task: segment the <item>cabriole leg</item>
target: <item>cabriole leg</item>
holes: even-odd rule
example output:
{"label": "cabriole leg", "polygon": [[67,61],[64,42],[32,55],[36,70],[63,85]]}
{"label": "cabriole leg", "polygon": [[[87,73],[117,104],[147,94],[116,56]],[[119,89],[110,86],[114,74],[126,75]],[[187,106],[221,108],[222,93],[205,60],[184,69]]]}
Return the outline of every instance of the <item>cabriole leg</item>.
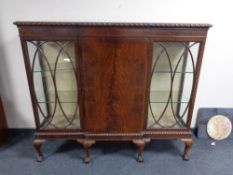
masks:
{"label": "cabriole leg", "polygon": [[85,153],[84,162],[85,163],[89,163],[91,159],[90,155],[90,151],[91,147],[95,142],[94,140],[84,139],[82,140],[78,140],[78,142],[82,143],[84,148]]}
{"label": "cabriole leg", "polygon": [[182,143],[183,141],[185,145],[183,156],[184,161],[185,160],[189,160],[189,151],[191,150],[193,143],[193,141],[190,137],[190,139],[181,139]]}
{"label": "cabriole leg", "polygon": [[146,141],[142,139],[136,139],[138,140],[133,140],[133,143],[136,144],[137,148],[137,156],[136,160],[139,162],[143,162],[144,161],[143,156],[142,154],[146,143]]}
{"label": "cabriole leg", "polygon": [[37,154],[37,159],[35,159],[39,162],[41,162],[43,160],[43,156],[42,145],[44,141],[45,140],[40,140],[36,139],[36,141],[35,139],[33,145],[35,149],[36,150],[38,155]]}

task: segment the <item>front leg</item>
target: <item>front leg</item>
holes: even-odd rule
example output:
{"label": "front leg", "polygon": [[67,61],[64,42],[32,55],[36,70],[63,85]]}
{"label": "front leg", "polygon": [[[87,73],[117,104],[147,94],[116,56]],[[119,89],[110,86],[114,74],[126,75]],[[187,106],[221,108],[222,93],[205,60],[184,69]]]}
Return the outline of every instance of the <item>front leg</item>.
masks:
{"label": "front leg", "polygon": [[182,143],[183,141],[185,145],[183,156],[184,161],[185,160],[189,160],[189,152],[192,147],[193,143],[192,139],[191,138],[189,139],[181,139]]}
{"label": "front leg", "polygon": [[84,148],[85,153],[84,162],[85,163],[89,163],[91,159],[90,156],[90,152],[91,146],[96,142],[94,140],[84,139],[82,140],[78,140],[78,142],[82,143]]}
{"label": "front leg", "polygon": [[41,162],[43,160],[43,156],[42,145],[44,141],[44,140],[35,139],[33,145],[38,154],[37,159],[38,162]]}
{"label": "front leg", "polygon": [[137,148],[137,152],[138,150],[137,154],[137,158],[136,158],[138,162],[143,162],[144,160],[142,155],[146,142],[145,140],[141,139],[137,139],[132,141],[134,142],[132,143],[136,144]]}

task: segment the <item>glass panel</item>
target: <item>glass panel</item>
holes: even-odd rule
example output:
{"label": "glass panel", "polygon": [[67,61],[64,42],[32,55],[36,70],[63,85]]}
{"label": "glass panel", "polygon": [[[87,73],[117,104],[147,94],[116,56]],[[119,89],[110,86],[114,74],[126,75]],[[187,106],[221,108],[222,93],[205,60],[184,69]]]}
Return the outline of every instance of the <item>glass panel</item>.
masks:
{"label": "glass panel", "polygon": [[194,78],[195,68],[197,57],[198,57],[199,43],[189,42],[191,43],[173,42],[155,42],[153,48],[153,55],[151,80],[150,95],[150,100],[148,117],[148,121],[147,128],[182,128],[186,126],[187,118],[188,107],[192,90]]}
{"label": "glass panel", "polygon": [[43,41],[39,42],[35,41],[27,42],[31,66],[31,75],[33,79],[33,83],[35,95],[37,100],[37,105],[39,113],[40,123],[41,129],[59,129],[70,128],[75,129],[80,128],[79,112],[78,103],[78,94],[76,72],[75,54],[73,42],[48,42]]}

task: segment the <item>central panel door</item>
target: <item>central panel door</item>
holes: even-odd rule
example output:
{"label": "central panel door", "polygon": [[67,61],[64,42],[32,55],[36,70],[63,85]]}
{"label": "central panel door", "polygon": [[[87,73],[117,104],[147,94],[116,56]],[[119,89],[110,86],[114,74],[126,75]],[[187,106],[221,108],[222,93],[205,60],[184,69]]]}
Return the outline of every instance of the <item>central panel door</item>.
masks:
{"label": "central panel door", "polygon": [[147,89],[150,70],[148,51],[149,47],[148,42],[144,40],[136,39],[90,38],[83,38],[80,43],[82,50],[82,58],[81,62],[82,66],[82,85],[84,108],[84,131],[99,133],[117,133],[138,132],[142,131],[146,124],[147,108]]}

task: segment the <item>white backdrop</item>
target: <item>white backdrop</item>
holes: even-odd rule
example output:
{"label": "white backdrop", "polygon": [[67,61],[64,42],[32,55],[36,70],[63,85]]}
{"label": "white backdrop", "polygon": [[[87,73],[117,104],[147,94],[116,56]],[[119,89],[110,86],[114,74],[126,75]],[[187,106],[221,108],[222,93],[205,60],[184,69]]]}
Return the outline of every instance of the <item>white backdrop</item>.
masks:
{"label": "white backdrop", "polygon": [[197,109],[201,107],[233,107],[233,48],[231,44],[233,40],[233,13],[231,0],[223,0],[219,1],[207,0],[191,0],[178,0],[174,1],[164,0],[97,0],[22,0],[0,0],[0,90],[8,122],[10,128],[32,128],[35,126],[26,76],[21,49],[16,26],[12,25],[13,21],[22,20],[51,21],[81,21],[124,22],[168,22],[211,23],[215,26],[210,29],[207,41],[206,46],[194,112],[192,126],[195,126],[196,120]]}

